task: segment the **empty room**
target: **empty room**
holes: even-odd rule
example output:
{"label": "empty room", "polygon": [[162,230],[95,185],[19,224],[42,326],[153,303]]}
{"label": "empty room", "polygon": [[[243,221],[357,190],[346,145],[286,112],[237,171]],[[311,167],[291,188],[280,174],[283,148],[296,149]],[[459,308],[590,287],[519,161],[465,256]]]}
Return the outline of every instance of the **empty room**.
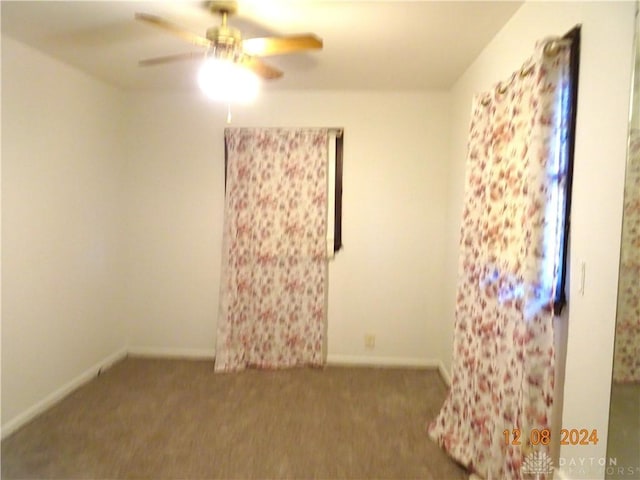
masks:
{"label": "empty room", "polygon": [[640,180],[640,84],[636,2],[221,0],[215,1],[1,1],[1,478],[148,479],[222,478],[640,479]]}

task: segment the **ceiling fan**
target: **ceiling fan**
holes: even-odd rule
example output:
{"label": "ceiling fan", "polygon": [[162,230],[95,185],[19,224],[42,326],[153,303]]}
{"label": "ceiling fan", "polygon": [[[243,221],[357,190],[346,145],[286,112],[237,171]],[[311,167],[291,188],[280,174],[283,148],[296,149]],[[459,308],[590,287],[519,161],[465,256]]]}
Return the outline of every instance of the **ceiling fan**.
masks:
{"label": "ceiling fan", "polygon": [[138,62],[142,66],[148,66],[162,64],[181,60],[211,58],[226,60],[250,70],[263,79],[274,79],[282,77],[283,72],[276,68],[262,61],[259,57],[265,56],[287,54],[306,50],[321,49],[323,45],[322,39],[313,34],[301,34],[273,37],[243,39],[239,30],[228,25],[227,21],[229,16],[237,13],[237,0],[215,0],[206,3],[210,11],[221,16],[221,24],[208,29],[203,37],[186,30],[157,16],[144,13],[135,13],[135,19],[163,29],[197,46],[205,48],[204,52],[191,52],[148,59]]}

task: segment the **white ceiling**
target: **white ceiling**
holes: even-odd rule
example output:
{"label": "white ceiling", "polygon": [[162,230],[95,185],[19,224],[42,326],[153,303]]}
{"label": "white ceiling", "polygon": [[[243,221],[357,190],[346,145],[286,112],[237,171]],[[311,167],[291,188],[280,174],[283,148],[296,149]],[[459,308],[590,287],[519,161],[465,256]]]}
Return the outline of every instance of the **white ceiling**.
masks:
{"label": "white ceiling", "polygon": [[[521,1],[396,1],[239,0],[239,13],[230,19],[230,24],[240,29],[245,37],[312,32],[324,39],[324,50],[307,53],[271,57],[266,60],[286,73],[283,78],[270,82],[269,88],[302,89],[366,89],[403,90],[447,88],[452,84],[521,5]],[[146,1],[1,1],[2,32],[110,83],[126,89],[194,89],[197,60],[150,67],[138,67],[137,60],[195,50],[190,44],[161,30],[134,20],[135,11],[158,15],[203,36],[207,28],[219,24],[219,18],[208,11],[202,1],[176,1],[168,2]]]}

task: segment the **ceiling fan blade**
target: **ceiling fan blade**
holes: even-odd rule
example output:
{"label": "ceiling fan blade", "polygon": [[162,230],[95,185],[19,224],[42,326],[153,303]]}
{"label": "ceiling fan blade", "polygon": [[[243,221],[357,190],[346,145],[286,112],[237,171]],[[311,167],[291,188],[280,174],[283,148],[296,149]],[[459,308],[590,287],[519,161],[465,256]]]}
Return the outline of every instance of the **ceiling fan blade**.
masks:
{"label": "ceiling fan blade", "polygon": [[172,23],[167,21],[160,17],[153,15],[137,12],[135,15],[135,19],[142,21],[161,28],[195,45],[209,48],[212,44],[209,40],[184,29]]}
{"label": "ceiling fan blade", "polygon": [[242,43],[243,51],[249,55],[263,56],[285,54],[300,51],[314,49],[321,49],[323,46],[323,40],[313,34],[298,34],[293,35],[278,37],[252,38],[243,40]]}
{"label": "ceiling fan blade", "polygon": [[240,62],[241,65],[251,70],[256,74],[261,77],[268,80],[273,79],[279,78],[283,76],[283,72],[265,63],[258,58],[245,55]]}
{"label": "ceiling fan blade", "polygon": [[202,60],[205,58],[205,54],[202,52],[186,52],[188,53],[177,54],[159,57],[152,58],[139,61],[139,66],[151,66],[179,61],[188,60],[194,60],[192,59]]}

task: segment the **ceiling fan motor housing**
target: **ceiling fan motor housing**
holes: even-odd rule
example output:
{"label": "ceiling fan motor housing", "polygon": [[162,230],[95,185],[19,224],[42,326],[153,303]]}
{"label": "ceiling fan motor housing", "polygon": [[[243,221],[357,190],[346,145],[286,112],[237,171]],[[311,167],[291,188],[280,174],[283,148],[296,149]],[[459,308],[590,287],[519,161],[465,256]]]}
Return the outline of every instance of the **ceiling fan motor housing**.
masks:
{"label": "ceiling fan motor housing", "polygon": [[211,12],[216,13],[226,13],[233,16],[237,11],[237,0],[216,0],[208,2],[208,6]]}
{"label": "ceiling fan motor housing", "polygon": [[224,26],[209,28],[206,33],[207,39],[211,41],[213,46],[209,53],[210,55],[214,55],[218,58],[223,58],[236,60],[242,54],[241,41],[242,39],[239,30],[228,26],[222,25]]}

